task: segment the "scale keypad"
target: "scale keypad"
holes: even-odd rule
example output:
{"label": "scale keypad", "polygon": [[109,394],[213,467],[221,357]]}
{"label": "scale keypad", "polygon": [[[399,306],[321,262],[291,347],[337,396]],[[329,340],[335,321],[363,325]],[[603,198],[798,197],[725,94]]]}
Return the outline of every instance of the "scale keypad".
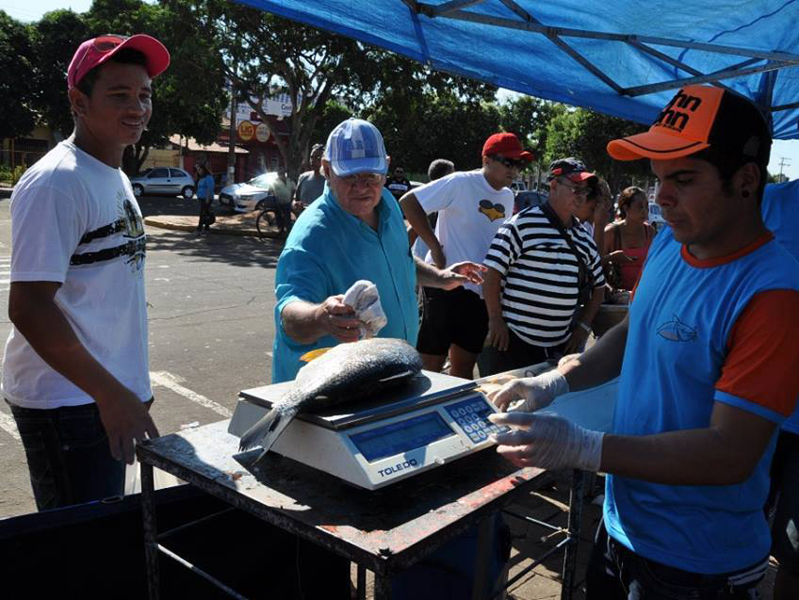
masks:
{"label": "scale keypad", "polygon": [[480,398],[472,398],[444,407],[450,416],[460,427],[473,443],[477,444],[483,442],[492,434],[507,431],[506,427],[497,426],[488,420],[488,415],[493,412],[484,399]]}

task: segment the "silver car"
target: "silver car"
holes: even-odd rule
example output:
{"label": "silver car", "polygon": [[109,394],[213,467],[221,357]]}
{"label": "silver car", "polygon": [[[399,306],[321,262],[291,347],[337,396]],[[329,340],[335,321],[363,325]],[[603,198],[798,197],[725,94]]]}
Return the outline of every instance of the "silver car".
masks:
{"label": "silver car", "polygon": [[257,176],[245,183],[238,183],[230,185],[222,189],[219,194],[219,199],[220,205],[227,206],[238,212],[246,212],[256,210],[264,199],[271,194],[270,189],[277,178],[277,172],[268,172]]}
{"label": "silver car", "polygon": [[139,176],[130,179],[136,198],[145,195],[179,195],[186,199],[191,199],[195,194],[196,184],[193,178],[184,170],[172,167],[156,167],[146,171]]}

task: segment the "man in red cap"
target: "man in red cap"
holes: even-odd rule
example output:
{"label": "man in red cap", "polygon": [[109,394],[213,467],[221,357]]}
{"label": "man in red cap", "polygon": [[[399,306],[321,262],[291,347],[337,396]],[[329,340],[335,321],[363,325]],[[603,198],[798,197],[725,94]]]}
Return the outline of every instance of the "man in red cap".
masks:
{"label": "man in red cap", "polygon": [[[496,133],[487,138],[482,151],[482,169],[454,173],[405,194],[399,202],[411,227],[430,249],[425,261],[440,268],[463,261],[482,263],[496,231],[512,214],[514,197],[508,186],[518,177],[518,172],[533,160],[532,153],[525,151],[517,137],[511,133]],[[488,328],[488,318],[480,286],[472,283],[451,291],[424,288],[425,303],[417,347],[427,370],[441,371],[449,352],[452,375],[471,379],[477,356],[482,350]],[[438,211],[439,215],[435,231],[430,226],[426,215]]]}
{"label": "man in red cap", "polygon": [[566,158],[553,161],[549,169],[550,193],[546,204],[521,211],[498,230],[483,264],[489,268],[484,278],[483,289],[489,317],[488,343],[497,351],[488,351],[487,369],[491,374],[529,366],[579,351],[583,348],[591,329],[592,321],[604,297],[604,282],[599,251],[592,236],[573,216],[586,199],[597,179],[577,158]]}
{"label": "man in red cap", "polygon": [[[503,410],[517,399],[524,399],[520,409],[491,418],[515,430],[498,436],[499,452],[517,464],[547,468],[576,468],[607,473],[604,513],[587,579],[587,598],[756,598],[756,587],[766,572],[771,539],[763,508],[769,488],[769,468],[780,424],[794,411],[799,386],[799,265],[765,227],[760,210],[772,137],[764,115],[753,102],[722,87],[691,85],[679,90],[647,132],[609,142],[608,153],[618,160],[648,159],[660,183],[657,198],[667,224],[652,243],[627,317],[578,358],[538,377],[514,381],[491,397]],[[612,426],[608,433],[586,429],[557,416],[532,413],[563,393],[592,387],[620,375]]]}
{"label": "man in red cap", "polygon": [[11,407],[25,449],[37,508],[41,510],[123,494],[125,463],[133,463],[135,442],[159,435],[148,411],[152,396],[149,378],[147,320],[143,273],[146,242],[140,210],[127,177],[120,168],[124,149],[139,140],[152,114],[151,80],[169,65],[169,53],[160,42],[144,34],[127,37],[108,35],[84,41],[75,53],[68,68],[68,93],[75,124],[74,132],[26,172],[14,189],[10,206],[12,222],[12,253],[9,313],[13,326],[5,348],[1,391]]}

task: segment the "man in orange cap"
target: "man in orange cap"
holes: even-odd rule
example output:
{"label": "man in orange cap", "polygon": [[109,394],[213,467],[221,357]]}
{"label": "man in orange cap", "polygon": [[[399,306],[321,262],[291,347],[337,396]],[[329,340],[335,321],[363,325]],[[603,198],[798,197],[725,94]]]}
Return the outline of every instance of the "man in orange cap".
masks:
{"label": "man in orange cap", "polygon": [[6,345],[3,367],[2,392],[12,409],[25,449],[37,508],[41,510],[123,494],[125,463],[133,463],[135,442],[159,435],[148,411],[152,396],[149,377],[147,323],[144,281],[145,235],[140,211],[129,181],[120,168],[125,147],[138,142],[152,114],[151,79],[167,68],[170,54],[160,42],[145,34],[128,37],[106,35],[83,42],[72,57],[67,77],[69,99],[75,123],[74,133],[29,169],[16,186],[11,199],[12,253],[9,313],[13,326]]}
{"label": "man in orange cap", "polygon": [[[463,261],[482,263],[497,229],[512,215],[514,196],[508,186],[518,177],[519,172],[533,160],[532,153],[525,151],[517,137],[511,133],[496,133],[487,138],[482,151],[482,168],[474,171],[456,172],[406,193],[399,201],[405,216],[412,228],[430,249],[425,261],[440,268]],[[440,372],[449,353],[452,375],[471,379],[477,356],[482,350],[488,327],[488,317],[480,285],[468,283],[461,288],[449,291],[424,287],[424,307],[417,348],[421,354],[426,369]],[[437,211],[439,215],[434,233],[426,215]]]}
{"label": "man in orange cap", "polygon": [[[538,377],[511,383],[494,394],[493,401],[504,410],[513,400],[522,399],[521,410],[498,415],[495,422],[513,426],[514,431],[498,435],[499,452],[517,464],[553,468],[571,467],[608,473],[603,519],[588,576],[588,598],[753,598],[768,565],[770,534],[763,510],[769,485],[769,468],[779,426],[795,407],[799,383],[799,264],[780,246],[763,224],[759,204],[763,191],[771,143],[770,129],[758,108],[747,99],[718,86],[686,86],[666,106],[648,132],[608,143],[609,154],[620,161],[647,158],[660,183],[657,199],[668,225],[652,244],[627,318],[576,360]],[[611,433],[583,429],[559,417],[530,414],[560,394],[597,385],[621,374]]]}

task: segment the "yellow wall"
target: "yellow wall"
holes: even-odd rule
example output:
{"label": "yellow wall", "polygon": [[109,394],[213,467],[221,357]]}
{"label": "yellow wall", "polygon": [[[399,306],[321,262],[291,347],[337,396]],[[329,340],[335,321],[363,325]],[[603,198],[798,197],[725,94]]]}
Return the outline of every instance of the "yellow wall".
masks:
{"label": "yellow wall", "polygon": [[141,168],[142,171],[147,168],[162,167],[166,167],[171,166],[176,167],[180,167],[180,157],[178,149],[165,149],[151,148],[146,159]]}

